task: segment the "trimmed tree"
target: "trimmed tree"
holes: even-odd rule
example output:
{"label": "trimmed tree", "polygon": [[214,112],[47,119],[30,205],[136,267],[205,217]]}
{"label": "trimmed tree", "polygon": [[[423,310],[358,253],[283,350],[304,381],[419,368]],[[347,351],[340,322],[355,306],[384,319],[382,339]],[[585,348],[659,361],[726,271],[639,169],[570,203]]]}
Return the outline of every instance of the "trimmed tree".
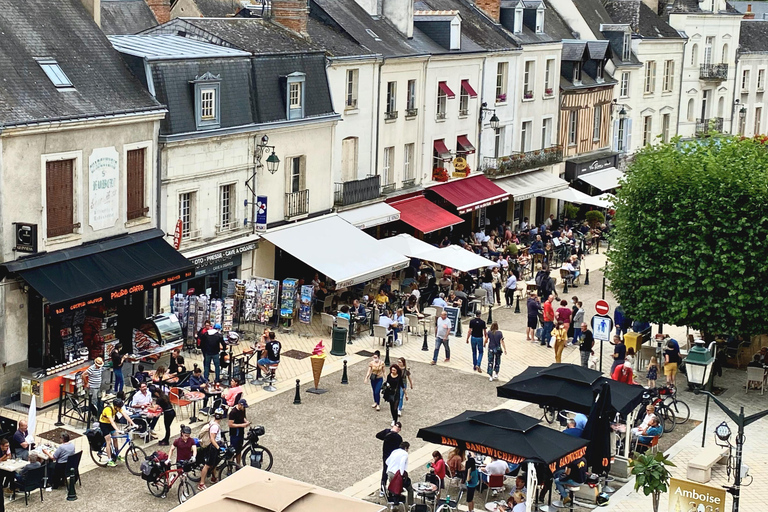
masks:
{"label": "trimmed tree", "polygon": [[614,228],[611,232],[610,263],[607,273],[612,291],[629,317],[656,323],[688,326],[706,333],[759,334],[766,332],[765,302],[768,297],[768,147],[765,139],[706,138],[692,142],[676,142],[646,148],[638,153],[617,196]]}

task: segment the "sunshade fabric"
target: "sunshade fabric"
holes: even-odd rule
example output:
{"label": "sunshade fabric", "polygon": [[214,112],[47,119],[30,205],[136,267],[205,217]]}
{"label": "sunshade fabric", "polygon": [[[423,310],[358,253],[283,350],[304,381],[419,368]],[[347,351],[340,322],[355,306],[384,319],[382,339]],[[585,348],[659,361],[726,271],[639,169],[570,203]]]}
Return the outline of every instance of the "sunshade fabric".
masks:
{"label": "sunshade fabric", "polygon": [[500,266],[499,264],[493,261],[478,255],[473,252],[463,249],[455,244],[447,247],[439,249],[436,257],[440,257],[440,261],[434,260],[438,263],[461,271],[467,272],[475,269]]}
{"label": "sunshade fabric", "polygon": [[143,232],[116,238],[67,250],[53,252],[37,257],[19,260],[3,265],[5,272],[17,272],[28,284],[49,301],[54,308],[68,304],[77,304],[89,300],[98,302],[111,299],[114,294],[121,296],[166,284],[177,280],[194,276],[194,265],[163,239],[165,235],[160,229]]}
{"label": "sunshade fabric", "polygon": [[407,256],[428,261],[465,272],[479,268],[498,266],[497,263],[456,246],[450,246],[446,248],[437,248],[408,234],[402,234],[380,240],[380,243]]}
{"label": "sunshade fabric", "polygon": [[467,94],[470,98],[476,98],[477,94],[467,79],[465,79],[461,81],[461,86],[462,88]]}
{"label": "sunshade fabric", "polygon": [[425,234],[429,233],[454,225],[464,222],[464,220],[450,212],[446,211],[422,196],[415,197],[389,203],[391,206],[400,211],[400,220],[415,228],[417,230]]}
{"label": "sunshade fabric", "polygon": [[483,455],[487,455],[516,464],[526,461],[547,464],[552,471],[585,454],[587,441],[538,424],[538,420],[510,410],[503,409],[485,413],[478,411],[466,411],[454,417],[432,426],[419,429],[416,436],[428,442],[449,446],[457,446]]}
{"label": "sunshade fabric", "polygon": [[174,512],[209,512],[213,510],[220,512],[383,512],[386,507],[353,498],[328,490],[248,466],[247,466],[202,492],[198,493],[174,509]]}
{"label": "sunshade fabric", "polygon": [[455,206],[460,214],[466,213],[487,206],[498,203],[508,198],[510,194],[481,174],[476,174],[465,179],[455,180],[429,188],[447,201]]}
{"label": "sunshade fabric", "polygon": [[400,218],[400,212],[386,203],[382,202],[338,213],[339,217],[360,229],[364,229],[395,221]]}
{"label": "sunshade fabric", "polygon": [[449,88],[446,82],[439,82],[438,85],[439,89],[446,95],[448,99],[454,99],[455,95],[453,91]]}
{"label": "sunshade fabric", "polygon": [[610,206],[610,201],[609,201],[601,196],[590,196],[573,188],[569,187],[569,188],[545,194],[544,197],[562,200],[572,203],[584,204],[606,208]]}
{"label": "sunshade fabric", "polygon": [[447,147],[443,139],[436,139],[434,142],[434,151],[444,160],[451,160],[451,151]]}
{"label": "sunshade fabric", "polygon": [[[268,232],[262,235],[267,240],[335,281],[339,287],[351,286],[401,269],[407,266],[409,261],[405,256],[381,246],[376,239],[348,223],[336,215],[332,215],[291,225]],[[354,257],[349,256],[353,247]]]}
{"label": "sunshade fabric", "polygon": [[555,192],[569,188],[569,183],[565,181],[545,170],[538,170],[497,180],[496,179],[495,183],[510,194],[516,202],[522,201],[536,197],[540,197]]}
{"label": "sunshade fabric", "polygon": [[434,251],[440,250],[434,246],[405,233],[394,236],[379,240],[379,243],[395,251],[403,254],[409,257],[429,260],[430,259],[422,256],[431,254]]}
{"label": "sunshade fabric", "polygon": [[616,188],[620,186],[620,180],[624,178],[625,174],[614,167],[608,167],[608,168],[585,174],[579,175],[579,179],[604,192]]}
{"label": "sunshade fabric", "polygon": [[456,150],[461,151],[470,154],[475,152],[476,150],[475,148],[469,140],[466,135],[462,135],[457,138],[457,145],[461,147]]}
{"label": "sunshade fabric", "polygon": [[[572,379],[562,378],[562,375],[552,374],[548,375],[540,373],[546,367],[529,367],[520,374],[501,386],[497,387],[497,396],[504,398],[510,398],[537,404],[551,406],[561,410],[567,410],[589,414],[593,403],[594,393],[606,381],[611,388],[611,407],[623,415],[627,414],[640,404],[645,389],[640,386],[634,386],[618,382],[601,376],[591,384]],[[576,365],[566,365],[578,368]]]}

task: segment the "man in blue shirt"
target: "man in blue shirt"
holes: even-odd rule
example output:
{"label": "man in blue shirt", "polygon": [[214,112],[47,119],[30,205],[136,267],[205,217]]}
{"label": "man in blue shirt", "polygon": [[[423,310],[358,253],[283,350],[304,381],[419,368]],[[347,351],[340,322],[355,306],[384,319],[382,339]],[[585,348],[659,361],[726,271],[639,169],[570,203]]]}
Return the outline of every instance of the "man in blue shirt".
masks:
{"label": "man in blue shirt", "polygon": [[582,434],[583,430],[579,428],[577,428],[575,419],[568,419],[567,424],[567,428],[562,432],[565,434],[570,435],[574,437],[580,438]]}
{"label": "man in blue shirt", "polygon": [[447,307],[447,302],[443,299],[445,298],[445,294],[441,292],[438,297],[435,298],[432,303],[433,306],[439,306],[444,308]]}
{"label": "man in blue shirt", "polygon": [[659,423],[659,421],[655,416],[650,419],[647,427],[639,433],[638,443],[645,446],[638,446],[637,450],[641,452],[646,451],[653,440],[654,437],[661,435],[663,430]]}

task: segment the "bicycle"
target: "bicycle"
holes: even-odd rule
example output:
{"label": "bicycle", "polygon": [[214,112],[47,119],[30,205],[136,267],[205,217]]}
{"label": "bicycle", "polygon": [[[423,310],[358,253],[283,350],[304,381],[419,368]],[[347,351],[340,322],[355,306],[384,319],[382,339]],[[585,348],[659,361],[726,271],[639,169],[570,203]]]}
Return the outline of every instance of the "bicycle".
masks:
{"label": "bicycle", "polygon": [[[662,429],[663,433],[669,433],[673,431],[676,425],[676,415],[674,410],[665,404],[663,400],[656,391],[650,390],[643,394],[643,400],[640,406],[640,410],[644,410],[651,403],[654,407],[656,416]],[[639,426],[642,421],[641,415],[638,415],[635,422],[635,427]]]}
{"label": "bicycle", "polygon": [[559,411],[555,407],[551,406],[544,405],[540,405],[540,407],[543,411],[542,419],[546,420],[548,424],[553,424],[557,418]]}
{"label": "bicycle", "polygon": [[676,388],[671,386],[669,387],[660,389],[658,394],[667,396],[663,401],[665,406],[674,411],[675,417],[675,422],[678,424],[682,424],[688,421],[690,417],[690,409],[688,405],[677,397]]}
{"label": "bicycle", "polygon": [[246,440],[247,445],[243,450],[241,454],[241,460],[245,464],[249,465],[258,469],[262,469],[266,471],[270,471],[273,464],[273,457],[270,451],[259,444],[259,438],[265,434],[264,426],[250,427],[248,433]]}
{"label": "bicycle", "polygon": [[158,463],[163,470],[157,478],[146,482],[150,493],[155,497],[164,498],[177,480],[179,481],[178,494],[178,499],[180,505],[196,494],[195,486],[192,484],[187,475],[187,470],[192,468],[192,463],[185,461],[181,461],[174,464],[169,464],[167,461]]}
{"label": "bicycle", "polygon": [[130,473],[137,476],[141,474],[140,463],[146,459],[146,454],[143,449],[133,443],[131,436],[131,432],[137,429],[135,427],[129,427],[120,433],[116,431],[112,433],[111,440],[124,439],[123,443],[116,451],[113,443],[113,456],[111,460],[106,451],[106,440],[102,441],[100,448],[94,449],[93,445],[90,446],[90,456],[96,465],[103,468],[112,460],[119,461],[121,453],[125,450],[125,456],[124,460]]}
{"label": "bicycle", "polygon": [[[210,475],[218,481],[227,477],[233,474],[243,467],[235,462],[235,457],[237,454],[235,448],[227,445],[226,432],[221,432],[222,440],[219,446],[222,447],[221,454],[218,464],[211,470]],[[199,483],[201,479],[202,462],[199,462],[189,468],[187,472],[189,479],[194,482]]]}

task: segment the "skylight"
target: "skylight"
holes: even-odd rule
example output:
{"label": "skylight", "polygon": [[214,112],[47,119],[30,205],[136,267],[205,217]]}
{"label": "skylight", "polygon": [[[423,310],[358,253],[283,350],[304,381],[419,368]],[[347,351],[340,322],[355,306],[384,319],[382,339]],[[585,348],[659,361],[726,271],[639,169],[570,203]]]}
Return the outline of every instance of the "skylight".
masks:
{"label": "skylight", "polygon": [[73,84],[61,68],[57,61],[51,58],[38,58],[36,60],[42,69],[55,87],[62,89],[73,88]]}

